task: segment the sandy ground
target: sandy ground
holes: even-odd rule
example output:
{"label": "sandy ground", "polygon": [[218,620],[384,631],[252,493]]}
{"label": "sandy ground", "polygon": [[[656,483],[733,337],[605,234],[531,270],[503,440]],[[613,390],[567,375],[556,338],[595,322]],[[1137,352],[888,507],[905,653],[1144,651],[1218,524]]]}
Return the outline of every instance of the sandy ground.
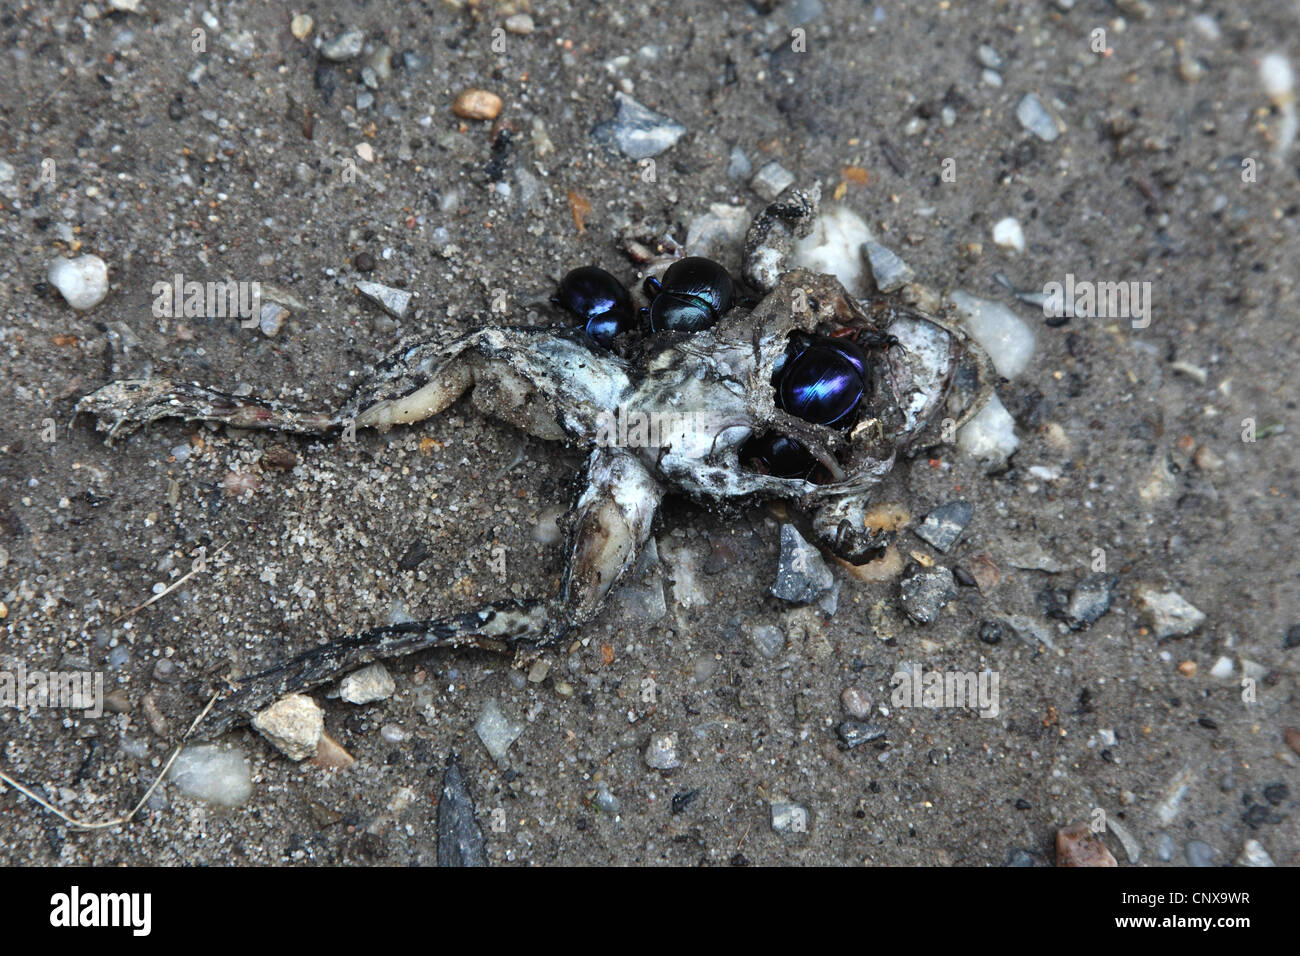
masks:
{"label": "sandy ground", "polygon": [[[287,5],[239,2],[183,6],[145,0],[136,13],[96,3],[5,4],[0,20],[0,157],[13,167],[0,214],[5,381],[0,390],[0,663],[102,671],[123,712],[91,720],[66,711],[0,709],[0,767],[76,816],[101,820],[134,804],[201,703],[185,684],[234,667],[245,672],[402,611],[420,618],[555,587],[562,556],[534,530],[568,496],[580,453],[524,437],[461,404],[428,423],[343,445],[161,422],[112,447],[71,412],[77,398],[116,376],[165,373],[331,409],[401,337],[447,337],[490,322],[497,289],[512,321],[529,322],[564,270],[593,262],[634,278],[619,237],[676,235],[712,203],[764,205],[727,167],[737,146],[756,168],[773,159],[859,213],[926,283],[1011,303],[1038,334],[1031,368],[999,389],[1022,442],[1008,469],[991,476],[949,448],[898,468],[881,493],[915,516],[959,497],[975,504],[974,520],[949,555],[905,532],[902,547],[948,567],[997,566],[996,586],[963,589],[933,625],[915,626],[899,610],[896,582],[864,584],[842,573],[838,611],[829,619],[772,598],[780,522],[763,503],[721,514],[673,501],[657,535],[669,613],[649,626],[616,602],[532,684],[489,653],[431,654],[392,664],[396,696],[362,708],[323,697],[327,729],[356,759],[345,771],[294,764],[246,728],[222,739],[249,757],[254,791],[245,805],[224,811],[165,787],[132,827],[80,834],[10,789],[0,793],[0,854],[7,863],[431,863],[443,760],[456,749],[495,864],[1051,864],[1057,828],[1104,813],[1131,834],[1143,865],[1232,862],[1251,839],[1282,865],[1300,862],[1297,759],[1282,734],[1300,721],[1291,630],[1298,624],[1296,389],[1299,153],[1270,154],[1280,122],[1256,76],[1260,56],[1277,50],[1300,62],[1295,4],[1049,2],[825,3],[794,52],[788,6],[535,3],[533,33],[495,33],[511,10],[432,3],[312,4],[312,35],[294,39]],[[273,282],[302,301],[273,337],[225,319],[157,319],[150,289],[174,276]],[[1150,327],[1094,317],[1052,327],[992,279],[1000,271],[1023,289],[1075,277],[1152,283]],[[904,660],[934,671],[998,671],[1001,713],[893,707],[889,680]],[[612,115],[616,88],[687,126],[687,135],[657,159],[656,176],[592,143],[589,128]],[[1069,589],[1090,570],[1098,547],[1118,580],[1108,614],[1078,632],[1044,616],[1044,589]],[[321,72],[314,42],[354,26],[395,51],[393,72],[358,111],[364,55]],[[93,311],[76,313],[45,280],[49,261],[76,248],[108,262],[112,291]],[[1157,641],[1134,599],[1143,584],[1177,592],[1208,616],[1191,636]],[[364,277],[417,292],[411,314],[396,324],[352,291],[359,254],[376,263]],[[865,692],[886,736],[849,751],[836,735],[846,686]],[[472,728],[489,699],[525,728],[502,762],[493,762]],[[1054,106],[1067,130],[1047,143],[1021,128],[1015,106],[1031,91]],[[497,125],[454,117],[452,98],[471,85],[498,93],[506,104]],[[981,622],[1008,613],[1033,618],[1052,642],[977,639]],[[222,556],[146,610],[114,620],[187,571],[198,547]],[[677,733],[679,769],[650,769],[643,750],[655,733]],[[788,799],[807,809],[807,827],[775,831],[771,802]],[[1024,225],[1024,252],[995,246],[990,229],[1007,215]],[[752,634],[770,624],[789,638],[774,658],[760,653]],[[1162,823],[1157,805],[1186,768],[1187,793]],[[1000,87],[983,80],[980,43],[1001,55]],[[291,472],[260,460],[277,443],[298,455]],[[580,228],[571,213],[571,191],[591,205]],[[249,493],[230,494],[230,473],[251,475]],[[1131,859],[1111,831],[1103,838],[1123,866]],[[429,553],[413,570],[401,565],[416,544]]]}

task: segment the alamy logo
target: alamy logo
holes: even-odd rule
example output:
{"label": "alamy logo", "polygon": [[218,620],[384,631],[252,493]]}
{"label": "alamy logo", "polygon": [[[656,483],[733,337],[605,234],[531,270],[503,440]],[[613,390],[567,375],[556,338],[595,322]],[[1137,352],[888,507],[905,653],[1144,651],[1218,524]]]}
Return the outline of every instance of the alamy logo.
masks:
{"label": "alamy logo", "polygon": [[596,444],[602,447],[647,448],[662,448],[672,445],[674,437],[696,434],[701,424],[701,417],[696,413],[648,412],[632,409],[617,408],[612,411],[606,410],[601,412],[597,420]]}
{"label": "alamy logo", "polygon": [[30,707],[83,710],[86,717],[97,718],[103,714],[104,678],[103,672],[77,671],[46,671],[35,669],[29,671],[23,661],[12,671],[0,671],[0,706],[24,710]]}
{"label": "alamy logo", "polygon": [[1000,698],[999,694],[1000,676],[998,671],[958,672],[925,671],[922,666],[908,662],[901,665],[891,678],[892,693],[891,700],[894,706],[900,708],[908,707],[938,709],[970,708],[978,711],[982,718],[996,718],[1000,712]]}
{"label": "alamy logo", "polygon": [[229,279],[224,282],[200,282],[196,280],[187,281],[178,272],[171,281],[161,280],[152,285],[151,294],[155,297],[152,308],[153,315],[158,318],[228,318],[237,317],[252,323],[261,318],[261,283],[257,281],[247,282]]}
{"label": "alamy logo", "polygon": [[56,927],[68,928],[87,927],[130,927],[136,937],[148,936],[151,931],[151,893],[82,893],[75,884],[69,893],[54,894],[51,898],[50,925]]}
{"label": "alamy logo", "polygon": [[1151,281],[1105,282],[1094,282],[1090,280],[1076,280],[1074,273],[1067,273],[1064,283],[1050,282],[1043,286],[1043,311],[1046,318],[1078,317],[1121,318],[1131,319],[1133,329],[1144,329],[1149,326],[1151,317]]}

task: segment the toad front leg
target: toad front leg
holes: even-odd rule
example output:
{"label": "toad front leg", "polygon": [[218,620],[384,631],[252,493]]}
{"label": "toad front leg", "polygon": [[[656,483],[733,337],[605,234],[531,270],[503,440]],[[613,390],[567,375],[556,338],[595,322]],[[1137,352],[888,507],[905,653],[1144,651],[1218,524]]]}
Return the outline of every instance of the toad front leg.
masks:
{"label": "toad front leg", "polygon": [[599,448],[592,452],[574,508],[563,581],[559,593],[549,600],[501,601],[477,610],[437,619],[377,627],[312,649],[267,670],[241,679],[232,693],[218,701],[199,732],[210,738],[246,721],[281,696],[327,683],[366,663],[441,647],[475,646],[503,651],[549,645],[595,616],[615,582],[634,564],[648,538],[663,490],[640,461],[621,451]]}

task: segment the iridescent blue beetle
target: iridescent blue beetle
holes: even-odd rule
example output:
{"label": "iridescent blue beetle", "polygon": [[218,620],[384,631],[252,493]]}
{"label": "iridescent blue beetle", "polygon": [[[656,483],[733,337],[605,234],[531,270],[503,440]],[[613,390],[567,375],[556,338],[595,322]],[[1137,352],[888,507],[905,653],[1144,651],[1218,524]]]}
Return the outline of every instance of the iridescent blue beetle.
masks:
{"label": "iridescent blue beetle", "polygon": [[615,336],[634,327],[635,310],[629,293],[619,280],[606,270],[593,266],[585,266],[571,270],[562,279],[553,303],[573,313],[585,321],[585,330],[593,341],[605,348],[613,348]]}

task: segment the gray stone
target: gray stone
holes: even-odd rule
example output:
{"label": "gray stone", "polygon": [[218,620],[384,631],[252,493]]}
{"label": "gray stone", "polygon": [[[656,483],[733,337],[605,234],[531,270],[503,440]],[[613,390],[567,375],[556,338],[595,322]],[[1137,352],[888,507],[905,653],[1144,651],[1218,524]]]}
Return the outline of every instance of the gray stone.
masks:
{"label": "gray stone", "polygon": [[974,509],[971,503],[964,501],[955,501],[943,505],[930,512],[914,533],[940,551],[947,553],[957,541],[973,517]]}
{"label": "gray stone", "polygon": [[273,337],[279,333],[286,318],[290,315],[290,311],[278,302],[267,300],[262,303],[259,318],[259,328],[264,336]]}
{"label": "gray stone", "polygon": [[1065,614],[1066,622],[1072,630],[1081,630],[1096,622],[1110,608],[1113,588],[1117,582],[1117,576],[1102,574],[1091,574],[1082,579],[1071,592]]}
{"label": "gray stone", "polygon": [[888,294],[898,291],[913,280],[914,272],[897,254],[877,241],[872,240],[865,243],[861,247],[869,265],[877,288],[881,293]]}
{"label": "gray stone", "polygon": [[1135,589],[1134,598],[1144,621],[1151,629],[1157,639],[1186,636],[1194,632],[1206,620],[1206,615],[1174,591],[1161,591],[1152,585],[1142,584]]}
{"label": "gray stone", "polygon": [[479,738],[494,760],[501,760],[506,754],[509,748],[520,735],[524,729],[523,725],[506,717],[495,699],[489,699],[484,705],[479,718],[475,725],[475,730]]}
{"label": "gray stone", "polygon": [[591,137],[596,143],[610,147],[632,159],[641,159],[655,156],[672,147],[687,131],[686,127],[665,115],[651,110],[622,92],[615,92],[617,112],[613,119],[597,125],[591,132]]}
{"label": "gray stone", "polygon": [[357,281],[353,284],[362,295],[377,305],[393,318],[404,319],[413,295],[407,291],[368,281]]}
{"label": "gray stone", "polygon": [[781,553],[776,582],[770,590],[775,597],[792,603],[803,604],[812,603],[834,586],[834,576],[822,558],[818,549],[805,541],[793,525],[786,523],[781,530]]}
{"label": "gray stone", "polygon": [[750,216],[744,207],[720,203],[712,203],[708,212],[692,219],[686,238],[686,247],[692,255],[715,259],[727,258],[729,253],[739,250],[744,240],[750,221]]}
{"label": "gray stone", "polygon": [[360,30],[349,30],[330,40],[323,43],[320,48],[321,55],[326,59],[336,62],[342,62],[353,58],[360,54],[365,38],[364,32]]}
{"label": "gray stone", "polygon": [[1063,131],[1063,125],[1035,94],[1029,93],[1022,98],[1017,107],[1017,118],[1025,129],[1043,141],[1051,142],[1057,139]]}
{"label": "gray stone", "polygon": [[953,573],[947,568],[935,567],[919,570],[900,582],[900,597],[903,608],[909,617],[918,624],[928,624],[935,620],[943,607],[957,595]]}
{"label": "gray stone", "polygon": [[1164,862],[1168,862],[1172,859],[1176,849],[1176,844],[1173,838],[1167,833],[1162,832],[1157,835],[1155,842],[1155,853],[1157,858]]}
{"label": "gray stone", "polygon": [[981,64],[989,69],[1000,70],[1003,65],[1003,60],[999,53],[993,48],[986,44],[981,44],[977,50],[977,56]]}
{"label": "gray stone", "polygon": [[809,823],[809,813],[805,807],[797,803],[786,800],[776,800],[771,803],[771,826],[774,831],[785,833],[800,833],[807,832]]}
{"label": "gray stone", "polygon": [[736,145],[731,151],[729,157],[729,164],[727,170],[727,177],[734,179],[743,179],[749,176],[752,170],[752,165],[746,154]]}
{"label": "gray stone", "polygon": [[1204,841],[1192,840],[1185,846],[1185,854],[1189,865],[1193,867],[1213,867],[1215,851],[1213,847]]}
{"label": "gray stone", "polygon": [[759,196],[769,202],[773,201],[787,188],[795,182],[795,175],[773,160],[760,168],[751,181],[750,186]]}
{"label": "gray stone", "polygon": [[776,657],[785,647],[785,635],[780,629],[772,625],[761,625],[752,629],[751,638],[757,650],[763,657],[771,659]]}
{"label": "gray stone", "polygon": [[678,738],[677,733],[660,733],[652,735],[644,754],[645,763],[651,768],[661,770],[669,770],[682,766],[677,754]]}

